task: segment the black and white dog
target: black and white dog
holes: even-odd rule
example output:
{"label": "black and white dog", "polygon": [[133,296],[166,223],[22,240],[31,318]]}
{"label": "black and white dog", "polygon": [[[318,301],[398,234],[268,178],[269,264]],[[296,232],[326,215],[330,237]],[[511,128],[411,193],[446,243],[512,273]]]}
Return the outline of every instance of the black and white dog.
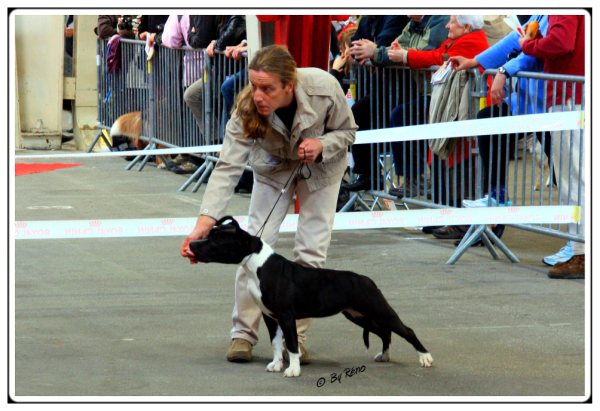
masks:
{"label": "black and white dog", "polygon": [[342,312],[348,319],[363,328],[363,338],[365,345],[369,347],[369,332],[379,335],[383,343],[383,350],[375,357],[375,361],[390,361],[389,350],[392,331],[407,340],[418,352],[421,366],[430,368],[434,359],[409,327],[405,326],[372,280],[366,276],[347,271],[304,267],[275,253],[271,247],[259,238],[244,231],[231,216],[219,220],[206,239],[190,242],[190,248],[199,262],[213,262],[243,265],[248,273],[248,288],[262,312],[272,342],[274,357],[265,370],[279,373],[283,368],[283,336],[289,353],[290,364],[283,374],[287,377],[296,377],[300,375],[300,360],[295,319],[325,317]]}

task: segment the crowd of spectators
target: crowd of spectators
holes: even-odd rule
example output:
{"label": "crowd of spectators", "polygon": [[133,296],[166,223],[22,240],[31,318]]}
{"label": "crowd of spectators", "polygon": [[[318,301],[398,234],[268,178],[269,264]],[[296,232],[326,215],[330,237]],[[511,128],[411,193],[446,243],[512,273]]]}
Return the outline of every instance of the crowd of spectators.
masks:
{"label": "crowd of spectators", "polygon": [[[487,101],[477,114],[477,118],[484,118],[580,109],[582,102],[581,84],[573,87],[521,78],[512,80],[521,71],[584,76],[584,16],[550,15],[519,16],[522,32],[508,26],[502,16],[452,15],[424,15],[394,16],[368,15],[363,16],[257,16],[259,21],[274,28],[273,43],[286,45],[299,67],[320,67],[336,77],[347,96],[359,131],[387,127],[400,127],[468,118],[463,112],[468,93],[459,93],[451,100],[443,100],[440,90],[452,84],[461,90],[466,90],[466,73],[470,70],[498,70],[490,79]],[[398,198],[425,196],[434,203],[457,207],[505,206],[512,205],[507,166],[513,157],[520,135],[508,134],[432,143],[425,140],[398,142],[391,145],[395,177],[403,182],[386,190],[386,175],[377,174],[380,149],[375,145],[363,144],[350,147],[353,158],[352,179],[342,186],[349,191],[384,190]],[[209,59],[220,53],[227,59],[242,61],[248,48],[244,16],[173,16],[99,16],[96,34],[103,40],[115,35],[143,40],[150,36],[155,44],[165,47],[203,49]],[[584,175],[577,158],[586,151],[581,137],[561,138],[560,132],[536,134],[553,166],[555,179],[562,197],[572,204],[584,205]],[[553,266],[549,274],[551,278],[582,278],[584,269],[584,243],[569,241],[557,254],[543,258],[544,262]],[[225,113],[222,130],[234,105],[236,93],[247,80],[245,68],[225,75],[219,82]],[[202,129],[204,112],[202,106],[204,78],[199,78],[187,85],[184,100]],[[475,198],[464,189],[466,175],[472,173],[473,155],[477,151],[481,157],[485,192],[484,198]],[[360,97],[352,89],[351,67],[356,64],[376,74],[373,81],[364,83]],[[466,226],[424,227],[439,239],[462,239]],[[438,66],[448,70],[445,80],[432,86],[415,74],[418,70]],[[199,166],[187,157],[175,164],[186,172],[192,172]],[[242,177],[238,191],[252,191],[252,173]],[[577,236],[585,231],[583,218],[580,223],[571,225],[570,232]],[[404,68],[402,75],[384,70],[391,66]],[[569,179],[577,181],[578,190],[569,189]]]}

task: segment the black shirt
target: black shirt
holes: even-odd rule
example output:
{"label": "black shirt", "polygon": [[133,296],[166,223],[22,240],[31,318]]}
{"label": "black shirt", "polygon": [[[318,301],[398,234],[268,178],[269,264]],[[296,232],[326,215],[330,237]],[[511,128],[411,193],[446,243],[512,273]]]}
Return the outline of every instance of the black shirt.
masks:
{"label": "black shirt", "polygon": [[275,111],[275,113],[281,120],[288,130],[291,131],[295,115],[297,108],[297,104],[294,98],[292,102],[289,106],[280,108]]}

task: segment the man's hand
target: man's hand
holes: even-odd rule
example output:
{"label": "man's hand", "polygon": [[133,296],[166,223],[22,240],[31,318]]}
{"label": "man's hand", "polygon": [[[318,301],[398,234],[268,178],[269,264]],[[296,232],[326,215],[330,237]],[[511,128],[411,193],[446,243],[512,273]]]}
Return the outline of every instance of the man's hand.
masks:
{"label": "man's hand", "polygon": [[247,51],[248,47],[246,44],[241,45],[235,46],[232,52],[232,56],[234,60],[241,60],[243,57],[243,53]]}
{"label": "man's hand", "polygon": [[490,94],[493,105],[499,103],[505,98],[505,92],[506,76],[501,73],[497,73],[494,78],[491,89]]}
{"label": "man's hand", "polygon": [[225,50],[225,54],[226,58],[232,58],[232,55],[234,50],[236,46],[227,46]]}
{"label": "man's hand", "polygon": [[518,41],[521,48],[526,41],[532,40],[538,37],[538,33],[540,38],[542,36],[541,35],[538,29],[529,28],[529,24],[526,29],[525,34],[524,36],[519,38]]}
{"label": "man's hand", "polygon": [[404,64],[407,59],[406,55],[408,54],[408,51],[404,49],[400,48],[394,48],[390,47],[387,52],[389,59],[393,62],[400,64]]}
{"label": "man's hand", "polygon": [[212,40],[210,44],[206,47],[206,54],[210,57],[214,57],[214,51],[216,43],[216,40]]}
{"label": "man's hand", "polygon": [[184,240],[180,248],[180,256],[190,259],[190,263],[194,264],[198,262],[189,247],[190,242],[196,240],[203,239],[207,237],[210,231],[214,226],[217,222],[211,217],[203,215],[198,217],[198,218],[195,226],[193,230]]}
{"label": "man's hand", "polygon": [[358,60],[360,64],[363,64],[374,56],[374,52],[377,47],[376,43],[365,39],[352,41],[352,45],[349,52],[353,55],[354,59]]}
{"label": "man's hand", "polygon": [[332,69],[338,71],[342,71],[345,66],[348,59],[348,57],[346,56],[337,56],[332,64]]}
{"label": "man's hand", "polygon": [[308,164],[309,163],[313,163],[317,161],[321,155],[323,150],[323,146],[321,140],[317,138],[308,138],[303,140],[300,144],[298,148],[298,156],[302,163]]}
{"label": "man's hand", "polygon": [[479,62],[473,58],[469,59],[462,56],[452,56],[448,58],[448,62],[454,70],[466,70],[474,68],[479,66]]}

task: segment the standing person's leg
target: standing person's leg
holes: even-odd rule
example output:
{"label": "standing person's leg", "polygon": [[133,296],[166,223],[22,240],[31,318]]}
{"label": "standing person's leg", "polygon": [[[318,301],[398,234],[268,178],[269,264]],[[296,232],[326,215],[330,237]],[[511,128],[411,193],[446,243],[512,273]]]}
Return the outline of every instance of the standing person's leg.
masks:
{"label": "standing person's leg", "polygon": [[[579,224],[569,224],[569,233],[581,237],[585,237],[585,198],[584,135],[582,131],[557,131],[552,133],[552,145],[555,171],[559,188],[559,201],[561,205],[578,205],[580,209],[580,219]],[[549,272],[549,277],[571,279],[584,278],[585,270],[585,242],[571,241],[573,255],[568,261],[556,263]],[[562,111],[562,107],[556,106],[551,108],[552,112]],[[581,106],[575,106],[572,110],[581,110]]]}
{"label": "standing person's leg", "polygon": [[[372,149],[375,150],[375,147],[370,144],[358,144],[351,147],[352,155],[354,162],[353,172],[358,175],[358,179],[353,183],[344,185],[351,191],[357,191],[366,190],[371,188],[371,167]],[[354,103],[351,109],[356,123],[361,131],[371,129],[371,99],[368,94]]]}
{"label": "standing person's leg", "polygon": [[[484,177],[483,184],[483,191],[488,194],[482,198],[474,200],[463,200],[463,207],[483,207],[499,203],[509,205],[508,196],[506,192],[507,165],[510,154],[514,151],[517,136],[513,134],[503,134],[501,135],[477,136],[477,143],[482,165],[482,172]],[[495,105],[486,107],[478,112],[477,119],[482,119],[503,117],[509,115],[509,108],[506,103],[502,103],[499,107]]]}
{"label": "standing person's leg", "polygon": [[[335,216],[337,199],[339,192],[339,184],[332,184],[311,193],[305,180],[299,180],[296,189],[300,204],[300,210],[294,248],[294,261],[309,267],[321,267],[325,264],[328,248],[330,244],[332,228]],[[309,325],[309,319],[298,321],[298,339],[302,345],[306,340],[306,331]]]}
{"label": "standing person's leg", "polygon": [[235,73],[227,77],[222,84],[221,88],[221,92],[223,96],[224,106],[226,114],[226,121],[230,118],[232,108],[233,108],[235,100],[235,96],[241,91],[245,84],[245,71],[243,70]]}
{"label": "standing person's leg", "polygon": [[[418,179],[425,173],[427,152],[427,142],[424,140],[417,140],[413,141],[395,142],[391,144],[395,171],[397,176],[404,176],[404,186],[396,189],[391,189],[389,193],[398,197],[419,195],[417,188]],[[392,112],[390,116],[390,127],[402,127],[423,124],[426,120],[426,112],[425,110],[429,103],[429,97],[420,97],[407,103],[398,105]],[[424,189],[422,182],[421,183],[420,191]]]}
{"label": "standing person's leg", "polygon": [[235,78],[237,73],[226,77],[224,81],[221,86],[221,94],[223,95],[224,107],[227,118],[228,120],[229,118],[234,101],[234,92]]}
{"label": "standing person's leg", "polygon": [[[397,176],[404,176],[408,174],[408,165],[404,163],[409,159],[408,157],[407,150],[409,142],[392,142],[391,146],[395,172]],[[410,120],[410,109],[412,103],[401,104],[393,109],[390,115],[390,126],[392,128],[405,126]]]}
{"label": "standing person's leg", "polygon": [[202,133],[204,130],[204,94],[204,81],[202,77],[200,79],[191,84],[185,91],[183,97],[186,104],[190,109]]}
{"label": "standing person's leg", "polygon": [[[550,132],[546,131],[547,132],[541,132],[535,133],[538,141],[543,147],[543,152],[546,157],[542,159],[542,165],[547,161],[549,166],[550,159],[550,155],[552,148],[552,136]],[[550,186],[557,185],[556,175],[555,171],[552,176],[552,181],[550,182]],[[548,177],[550,176],[545,176]]]}
{"label": "standing person's leg", "polygon": [[[288,189],[277,202],[281,189],[255,180],[253,193],[251,197],[249,211],[248,232],[255,236],[266,220],[273,207],[273,211],[267,222],[260,238],[273,248],[278,239],[279,228],[289,209],[293,189]],[[235,288],[235,301],[232,313],[233,326],[231,330],[231,337],[234,342],[237,338],[247,341],[254,346],[258,339],[258,330],[262,315],[261,311],[252,298],[247,287],[248,278],[244,268],[240,266],[236,271]],[[227,354],[227,359],[231,361],[249,361],[251,357],[251,348],[246,345],[238,349],[231,346]]]}

